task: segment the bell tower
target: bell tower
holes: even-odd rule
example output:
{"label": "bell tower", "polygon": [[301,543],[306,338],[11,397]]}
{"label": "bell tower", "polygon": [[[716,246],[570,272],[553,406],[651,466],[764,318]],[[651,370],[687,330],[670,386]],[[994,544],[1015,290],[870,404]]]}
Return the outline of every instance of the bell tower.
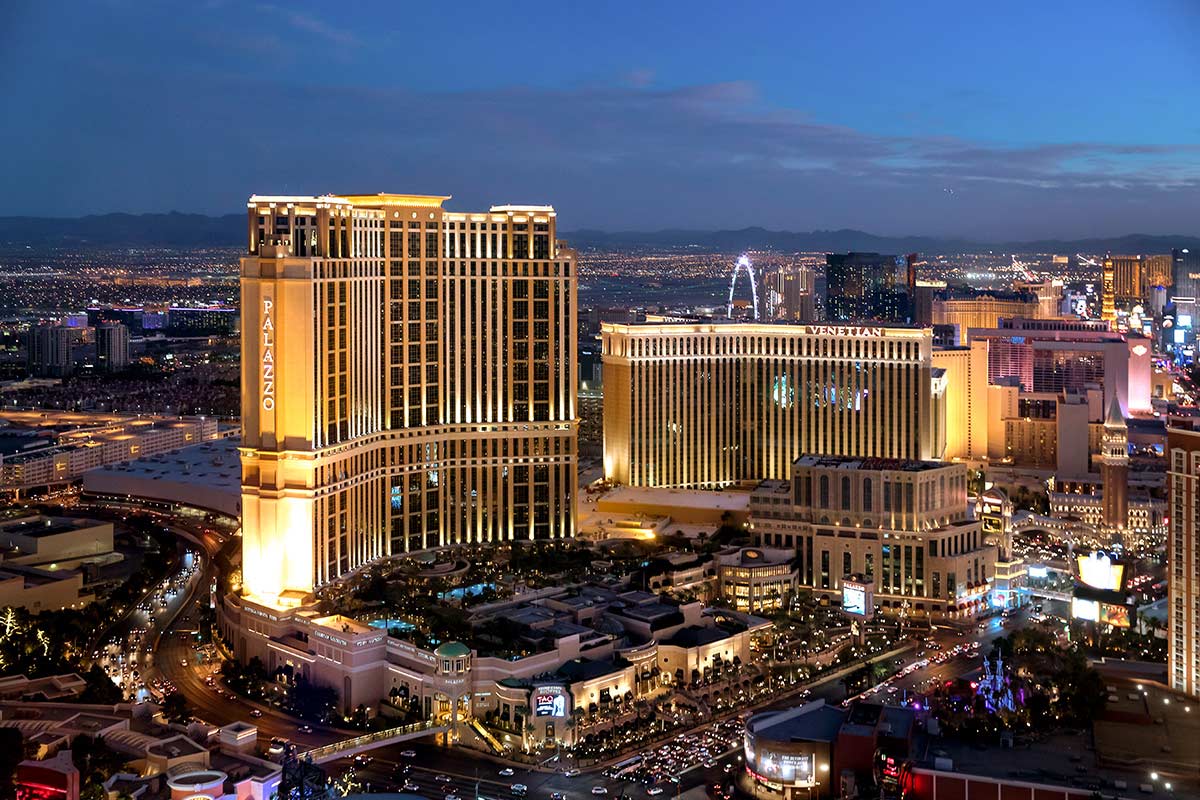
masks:
{"label": "bell tower", "polygon": [[1103,489],[1103,524],[1110,529],[1124,529],[1128,523],[1128,429],[1118,401],[1114,395],[1107,415],[1101,440],[1100,467]]}

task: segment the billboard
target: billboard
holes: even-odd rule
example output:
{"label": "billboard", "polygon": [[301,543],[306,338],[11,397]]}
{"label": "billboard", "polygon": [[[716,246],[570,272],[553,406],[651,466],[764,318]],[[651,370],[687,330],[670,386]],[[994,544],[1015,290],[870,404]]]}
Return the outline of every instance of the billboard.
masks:
{"label": "billboard", "polygon": [[1099,621],[1114,627],[1127,628],[1131,627],[1131,618],[1130,609],[1124,605],[1109,603],[1101,603],[1099,606]]}
{"label": "billboard", "polygon": [[1100,617],[1099,605],[1098,601],[1076,597],[1072,599],[1072,617],[1075,619],[1094,622],[1099,621]]}
{"label": "billboard", "polygon": [[864,588],[860,586],[849,584],[843,584],[842,608],[847,613],[861,616],[865,615],[865,602],[866,594]]}
{"label": "billboard", "polygon": [[541,689],[535,694],[534,703],[535,716],[540,717],[566,717],[566,696],[561,689]]}
{"label": "billboard", "polygon": [[1121,628],[1130,628],[1132,616],[1130,607],[1119,603],[1105,602],[1103,600],[1091,599],[1075,596],[1072,601],[1072,617],[1077,620],[1095,622]]}
{"label": "billboard", "polygon": [[1089,555],[1081,555],[1076,557],[1079,580],[1083,585],[1096,589],[1108,591],[1120,591],[1123,586],[1125,566],[1115,561],[1107,554],[1099,550]]}
{"label": "billboard", "polygon": [[814,770],[814,754],[777,753],[767,749],[760,748],[757,754],[757,759],[749,765],[755,776],[762,780],[786,786],[798,786],[813,785],[815,779]]}
{"label": "billboard", "polygon": [[842,610],[844,614],[855,617],[864,618],[869,618],[873,616],[874,608],[873,583],[846,576],[842,581]]}

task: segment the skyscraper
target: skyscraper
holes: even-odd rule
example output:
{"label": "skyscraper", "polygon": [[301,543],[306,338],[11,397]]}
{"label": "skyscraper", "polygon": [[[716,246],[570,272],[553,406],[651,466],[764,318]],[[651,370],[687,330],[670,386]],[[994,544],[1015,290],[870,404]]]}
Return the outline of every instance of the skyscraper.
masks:
{"label": "skyscraper", "polygon": [[1116,262],[1110,258],[1105,258],[1102,264],[1102,276],[1101,319],[1106,322],[1110,323],[1110,327],[1116,320]]}
{"label": "skyscraper", "polygon": [[1168,683],[1173,690],[1200,697],[1200,550],[1197,546],[1197,536],[1200,531],[1200,486],[1196,483],[1200,477],[1200,430],[1168,429],[1168,457],[1169,521],[1167,545],[1168,577]]}
{"label": "skyscraper", "polygon": [[1195,328],[1200,322],[1197,318],[1198,307],[1197,301],[1200,296],[1200,253],[1185,248],[1172,250],[1172,288],[1169,295],[1168,313],[1173,321],[1173,327],[1165,333],[1169,337],[1167,343],[1177,363],[1189,364],[1194,361],[1196,342]]}
{"label": "skyscraper", "polygon": [[1104,260],[1104,269],[1113,271],[1113,293],[1115,300],[1127,303],[1134,303],[1141,302],[1144,282],[1143,271],[1144,267],[1142,255],[1109,255]]}
{"label": "skyscraper", "polygon": [[74,373],[77,351],[84,343],[86,329],[57,324],[33,325],[27,333],[26,342],[27,367],[32,375],[47,377],[65,377]]}
{"label": "skyscraper", "polygon": [[604,377],[604,453],[606,478],[628,485],[718,488],[744,481],[786,478],[796,457],[807,454],[914,459],[941,458],[945,450],[945,380],[943,371],[932,366],[932,341],[930,329],[815,325],[675,323],[624,325],[606,323],[601,327]]}
{"label": "skyscraper", "polygon": [[912,257],[851,252],[844,254],[827,254],[825,315],[829,321],[872,321],[902,323],[912,322],[912,297],[915,279]]}
{"label": "skyscraper", "polygon": [[247,592],[271,602],[296,603],[312,589],[379,557],[450,544],[571,536],[576,478],[576,254],[555,238],[556,214],[549,206],[495,206],[485,213],[450,213],[441,208],[446,196],[378,195],[250,198],[248,217],[249,255],[242,259],[243,583]]}
{"label": "skyscraper", "polygon": [[103,371],[114,372],[122,370],[129,366],[130,358],[130,352],[129,329],[122,323],[103,323],[96,326],[95,332],[97,363],[97,367]]}

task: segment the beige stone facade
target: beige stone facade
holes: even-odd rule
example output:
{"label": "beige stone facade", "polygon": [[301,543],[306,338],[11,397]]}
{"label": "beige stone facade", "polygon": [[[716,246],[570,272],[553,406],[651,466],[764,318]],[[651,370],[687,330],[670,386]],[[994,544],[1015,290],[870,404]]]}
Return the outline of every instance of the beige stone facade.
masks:
{"label": "beige stone facade", "polygon": [[967,499],[967,469],[962,465],[925,461],[809,456],[797,459],[788,481],[765,481],[751,499],[751,524],[757,544],[796,550],[800,584],[840,602],[842,578],[858,574],[874,581],[876,602],[884,612],[903,613],[912,617],[961,617],[987,610],[990,575],[999,553],[996,546],[985,542],[980,522],[972,515]]}
{"label": "beige stone facade", "polygon": [[805,452],[904,458],[940,458],[944,450],[944,382],[936,377],[931,364],[932,340],[929,329],[857,326],[679,323],[601,326],[605,384],[605,477],[626,485],[719,488],[743,482],[788,476],[792,460]]}
{"label": "beige stone facade", "polygon": [[576,262],[574,253],[555,239],[556,214],[549,206],[497,206],[482,214],[451,213],[441,208],[445,197],[398,195],[252,198],[248,210],[249,254],[242,259],[242,348],[244,585],[247,592],[274,603],[294,603],[317,587],[379,557],[452,544],[572,536],[576,475]]}

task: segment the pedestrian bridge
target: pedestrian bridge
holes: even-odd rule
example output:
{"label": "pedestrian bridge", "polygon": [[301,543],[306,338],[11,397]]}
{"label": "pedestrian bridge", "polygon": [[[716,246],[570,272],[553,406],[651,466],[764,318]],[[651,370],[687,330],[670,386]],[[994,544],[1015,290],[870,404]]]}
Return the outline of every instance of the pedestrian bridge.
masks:
{"label": "pedestrian bridge", "polygon": [[444,732],[448,730],[448,726],[431,721],[424,721],[394,728],[387,729],[340,741],[309,750],[300,757],[310,758],[313,764],[320,764],[341,758],[350,757],[383,746]]}

